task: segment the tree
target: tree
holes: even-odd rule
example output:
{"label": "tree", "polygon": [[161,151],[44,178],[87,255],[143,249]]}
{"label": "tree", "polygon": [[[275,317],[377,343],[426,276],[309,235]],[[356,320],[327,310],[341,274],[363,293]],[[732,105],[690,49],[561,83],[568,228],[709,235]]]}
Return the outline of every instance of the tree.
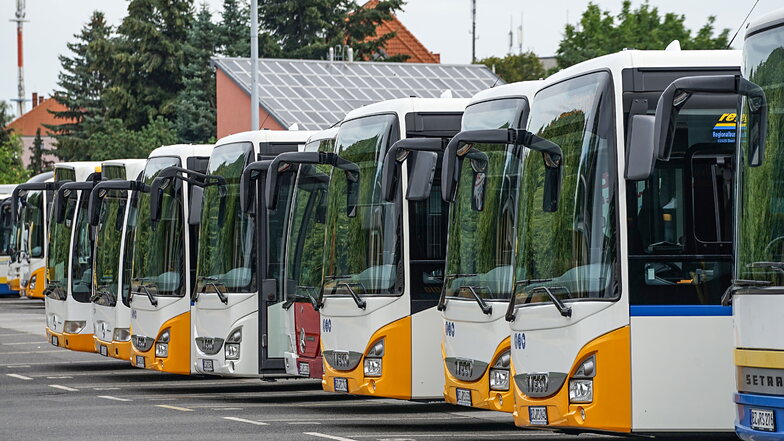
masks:
{"label": "tree", "polygon": [[104,96],[109,109],[109,116],[121,119],[126,127],[132,130],[139,130],[160,115],[173,121],[177,95],[183,87],[184,44],[193,20],[193,0],[130,0],[128,7],[128,14],[117,29],[116,48],[111,73],[112,81]]}
{"label": "tree", "polygon": [[220,26],[217,27],[218,51],[223,55],[229,57],[248,57],[250,54],[250,41],[249,6],[247,0],[224,0],[222,9]]}
{"label": "tree", "polygon": [[44,143],[41,134],[41,129],[38,127],[32,146],[30,163],[26,168],[34,175],[39,174],[51,168],[51,162],[45,159],[44,155],[51,152],[44,147]]}
{"label": "tree", "polygon": [[691,31],[684,26],[685,16],[672,13],[660,15],[658,7],[651,7],[647,0],[636,9],[631,10],[631,0],[623,0],[621,13],[614,17],[610,12],[601,10],[597,4],[589,3],[580,20],[579,25],[567,24],[556,54],[559,68],[564,68],[588,59],[619,51],[625,48],[644,49],[664,49],[672,40],[679,40],[683,49],[725,49],[728,44],[729,29],[724,29],[714,36],[715,17],[710,15],[701,29],[693,36]]}
{"label": "tree", "polygon": [[177,135],[171,123],[160,115],[139,130],[132,130],[124,127],[124,122],[118,119],[107,120],[102,130],[93,133],[88,140],[89,145],[100,146],[100,149],[93,150],[90,156],[83,160],[100,161],[118,158],[146,158],[152,150],[163,145],[177,144]]}
{"label": "tree", "polygon": [[259,4],[259,15],[265,29],[279,46],[281,56],[292,58],[321,59],[325,58],[328,48],[338,45],[347,44],[354,48],[357,59],[369,59],[373,58],[388,59],[383,52],[384,45],[395,33],[376,36],[376,28],[379,23],[391,19],[394,11],[402,9],[403,0],[375,0],[365,7],[359,5],[353,0],[261,0]]}
{"label": "tree", "polygon": [[5,101],[0,101],[0,183],[17,183],[25,181],[29,175],[22,165],[21,154],[23,147],[20,137],[7,127],[13,118],[9,111],[10,107]]}
{"label": "tree", "polygon": [[182,69],[184,88],[178,93],[176,108],[175,128],[180,141],[195,143],[204,143],[213,141],[216,136],[216,121],[215,74],[214,70],[210,65],[210,58],[214,54],[218,39],[218,30],[212,22],[209,8],[206,4],[202,4],[197,14],[196,19],[188,34],[188,39],[184,47],[185,63]]}
{"label": "tree", "polygon": [[545,77],[547,73],[536,55],[532,52],[526,52],[528,53],[508,55],[502,58],[496,57],[490,57],[476,61],[479,64],[483,64],[492,69],[495,68],[495,73],[508,83],[530,80],[537,80]]}
{"label": "tree", "polygon": [[79,159],[81,154],[89,148],[85,143],[90,134],[101,126],[107,110],[103,102],[102,95],[109,81],[107,73],[113,48],[110,40],[113,29],[107,24],[103,13],[95,11],[79,34],[75,34],[76,41],[66,44],[72,56],[60,55],[59,59],[62,67],[58,77],[59,90],[55,91],[53,98],[65,107],[65,110],[52,112],[56,119],[64,120],[61,124],[47,126],[52,132],[56,140],[55,155],[64,160]]}

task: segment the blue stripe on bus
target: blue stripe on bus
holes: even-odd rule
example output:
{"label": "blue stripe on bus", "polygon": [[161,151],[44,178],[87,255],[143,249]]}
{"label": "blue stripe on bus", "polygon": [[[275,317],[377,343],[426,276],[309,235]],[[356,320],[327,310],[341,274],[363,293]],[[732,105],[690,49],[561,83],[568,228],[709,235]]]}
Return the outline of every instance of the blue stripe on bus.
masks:
{"label": "blue stripe on bus", "polygon": [[732,306],[710,305],[632,305],[630,308],[630,315],[633,316],[732,316]]}

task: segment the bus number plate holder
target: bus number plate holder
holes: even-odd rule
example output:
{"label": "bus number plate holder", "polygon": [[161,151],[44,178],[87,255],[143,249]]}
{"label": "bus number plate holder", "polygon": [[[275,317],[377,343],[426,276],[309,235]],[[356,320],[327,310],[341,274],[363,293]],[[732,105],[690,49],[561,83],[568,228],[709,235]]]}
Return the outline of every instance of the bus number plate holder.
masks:
{"label": "bus number plate holder", "polygon": [[309,365],[307,362],[302,362],[298,363],[298,372],[300,376],[304,376],[308,377],[310,376],[310,372]]}
{"label": "bus number plate holder", "polygon": [[202,362],[202,366],[204,371],[207,372],[213,372],[214,370],[214,364],[212,359],[203,359]]}
{"label": "bus number plate holder", "polygon": [[528,408],[529,412],[529,420],[531,425],[547,425],[548,421],[547,408],[544,406],[531,406]]}
{"label": "bus number plate holder", "polygon": [[136,366],[140,368],[145,368],[145,360],[144,356],[137,355],[135,358]]}
{"label": "bus number plate holder", "polygon": [[456,400],[458,405],[467,406],[472,407],[472,401],[471,390],[467,389],[460,388],[456,388]]}
{"label": "bus number plate holder", "polygon": [[348,389],[347,378],[335,377],[334,380],[334,388],[335,392],[348,392]]}
{"label": "bus number plate holder", "polygon": [[775,416],[773,410],[761,409],[756,409],[752,408],[750,411],[750,416],[751,428],[755,430],[771,432],[776,431]]}
{"label": "bus number plate holder", "polygon": [[59,341],[58,336],[52,335],[51,338],[51,344],[55,346],[59,346]]}
{"label": "bus number plate holder", "polygon": [[99,351],[100,355],[109,357],[108,356],[108,349],[106,345],[100,345],[99,347]]}

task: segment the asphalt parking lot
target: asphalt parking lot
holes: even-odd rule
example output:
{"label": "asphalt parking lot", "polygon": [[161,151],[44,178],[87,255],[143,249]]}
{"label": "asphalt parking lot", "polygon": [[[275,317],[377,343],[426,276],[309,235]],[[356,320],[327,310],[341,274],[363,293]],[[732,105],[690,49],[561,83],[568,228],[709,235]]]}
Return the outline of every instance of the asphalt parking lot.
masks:
{"label": "asphalt parking lot", "polygon": [[255,379],[225,379],[210,377],[180,376],[138,369],[125,362],[53,347],[44,339],[44,302],[17,298],[0,298],[0,388],[2,399],[0,425],[0,440],[83,440],[102,439],[228,440],[247,439],[284,440],[390,441],[451,439],[456,440],[491,439],[495,440],[618,439],[623,438],[584,434],[577,436],[541,431],[528,431],[515,428],[510,415],[458,407],[442,403],[418,403],[323,393],[317,380],[285,380],[266,382]]}

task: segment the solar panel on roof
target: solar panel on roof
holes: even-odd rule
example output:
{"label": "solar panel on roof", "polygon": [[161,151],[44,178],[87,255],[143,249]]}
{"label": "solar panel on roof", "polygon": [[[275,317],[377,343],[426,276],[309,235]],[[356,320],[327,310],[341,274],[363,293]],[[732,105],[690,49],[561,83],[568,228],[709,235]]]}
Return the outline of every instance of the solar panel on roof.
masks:
{"label": "solar panel on roof", "polygon": [[[445,89],[452,89],[453,96],[466,98],[497,83],[502,84],[497,76],[483,65],[453,65],[402,63],[360,62],[351,63],[316,60],[290,60],[265,58],[258,61],[260,105],[285,128],[297,123],[303,130],[326,129],[345,116],[349,110],[383,100],[412,96],[427,97],[438,97]],[[236,82],[241,88],[250,94],[250,60],[245,58],[214,58],[213,63]]]}

